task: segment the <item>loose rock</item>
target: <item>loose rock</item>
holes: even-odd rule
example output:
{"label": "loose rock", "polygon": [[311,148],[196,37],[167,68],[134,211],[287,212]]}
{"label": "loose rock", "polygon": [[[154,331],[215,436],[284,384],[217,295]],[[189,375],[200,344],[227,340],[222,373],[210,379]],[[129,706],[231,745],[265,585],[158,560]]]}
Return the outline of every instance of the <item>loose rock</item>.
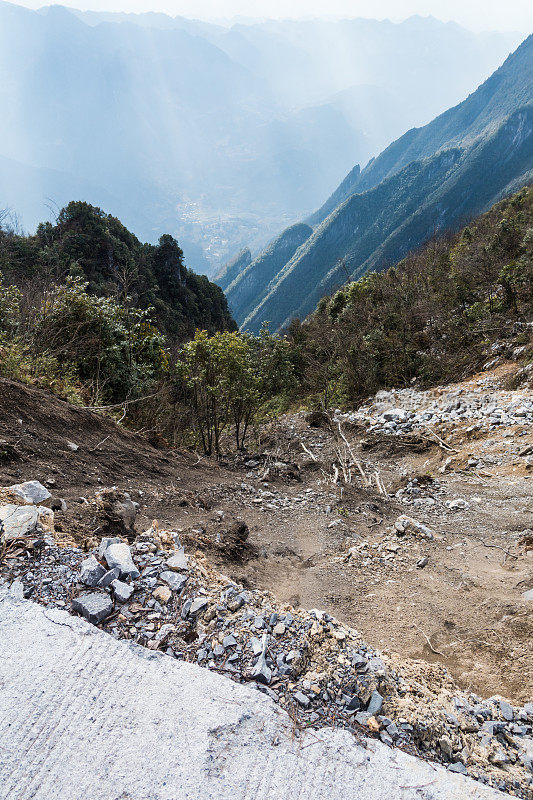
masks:
{"label": "loose rock", "polygon": [[72,600],[72,609],[82,615],[90,622],[96,625],[108,617],[113,612],[113,604],[109,596],[103,593],[93,593],[82,595]]}

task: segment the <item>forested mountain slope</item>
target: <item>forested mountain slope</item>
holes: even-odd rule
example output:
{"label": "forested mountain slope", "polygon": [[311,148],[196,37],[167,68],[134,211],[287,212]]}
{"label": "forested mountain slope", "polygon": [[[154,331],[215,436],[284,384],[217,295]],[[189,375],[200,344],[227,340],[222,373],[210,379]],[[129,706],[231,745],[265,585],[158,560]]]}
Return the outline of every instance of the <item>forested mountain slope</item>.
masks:
{"label": "forested mountain slope", "polygon": [[528,186],[498,203],[459,232],[436,237],[387,270],[367,274],[320,301],[316,310],[302,323],[295,320],[289,328],[289,339],[297,350],[301,370],[297,382],[303,397],[314,395],[323,405],[350,406],[380,389],[407,386],[415,379],[425,385],[446,382],[473,374],[493,355],[520,345],[517,355],[526,365],[532,354],[531,322],[533,310],[533,186]]}
{"label": "forested mountain slope", "polygon": [[181,341],[194,334],[196,328],[201,327],[213,333],[219,330],[234,330],[236,326],[229,312],[226,299],[220,288],[203,276],[197,275],[185,267],[181,246],[169,235],[162,236],[157,245],[143,244],[116,218],[84,202],[72,202],[59,213],[56,224],[42,223],[34,236],[26,236],[0,229],[0,275],[8,284],[22,288],[25,295],[35,296],[50,289],[53,284],[62,283],[70,277],[79,277],[88,283],[88,290],[92,295],[115,298],[122,304],[141,309],[153,308],[152,321],[173,342]]}
{"label": "forested mountain slope", "polygon": [[[312,234],[312,228],[303,223],[289,227],[263,251],[247,266],[239,272],[231,282],[225,286],[225,292],[231,299],[233,314],[239,319],[245,318],[254,308],[257,303],[266,293],[270,281],[274,279],[283,267],[299,250]],[[224,275],[221,281],[225,281]]]}
{"label": "forested mountain slope", "polygon": [[[530,36],[482,86],[462,103],[439,117],[423,128],[410,131],[389,147],[360,173],[354,169],[325,206],[309,221],[317,226],[305,244],[258,293],[255,308],[244,318],[236,317],[245,328],[256,331],[266,319],[277,329],[296,316],[306,316],[324,295],[332,292],[350,276],[356,278],[371,269],[381,269],[398,260],[437,231],[455,228],[472,216],[482,212],[504,195],[530,179],[533,166],[533,36]],[[232,292],[228,290],[228,300],[232,307]]]}

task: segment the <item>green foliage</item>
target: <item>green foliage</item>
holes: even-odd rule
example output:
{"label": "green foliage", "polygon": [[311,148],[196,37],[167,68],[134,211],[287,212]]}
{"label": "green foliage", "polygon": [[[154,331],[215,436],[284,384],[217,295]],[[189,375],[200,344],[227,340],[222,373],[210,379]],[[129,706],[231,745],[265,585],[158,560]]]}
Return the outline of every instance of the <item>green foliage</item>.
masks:
{"label": "green foliage", "polygon": [[54,285],[23,309],[21,292],[13,286],[0,286],[0,373],[6,376],[39,381],[62,394],[71,386],[67,394],[84,395],[89,402],[113,402],[138,395],[161,378],[169,368],[165,337],[150,324],[149,310],[140,310],[108,297],[96,297],[88,293],[88,284],[79,278],[69,277],[64,284]]}
{"label": "green foliage", "polygon": [[88,293],[103,297],[113,296],[119,301],[144,310],[152,308],[155,325],[172,340],[182,341],[193,335],[196,327],[203,327],[211,332],[237,329],[228,310],[226,300],[220,288],[202,276],[197,276],[184,266],[182,249],[171,235],[162,236],[157,245],[143,244],[116,218],[85,202],[70,202],[59,214],[55,225],[48,223],[40,224],[34,236],[20,236],[0,230],[0,268],[11,284],[22,286],[39,282],[44,286],[54,283],[64,283],[69,275],[82,278],[86,282]]}
{"label": "green foliage", "polygon": [[4,284],[2,275],[0,272],[0,342],[2,336],[13,332],[16,327],[20,309],[21,294],[17,287]]}
{"label": "green foliage", "polygon": [[277,394],[289,391],[294,381],[293,369],[290,359],[290,350],[286,340],[271,336],[265,327],[259,337],[231,332],[218,333],[210,337],[206,331],[197,331],[194,339],[183,346],[177,366],[178,376],[186,391],[185,397],[192,409],[199,440],[206,454],[220,454],[221,436],[229,427],[233,427],[237,448],[243,448],[248,430],[263,403]]}
{"label": "green foliage", "polygon": [[407,385],[414,377],[428,383],[455,379],[458,375],[476,369],[488,344],[505,335],[515,322],[529,321],[533,313],[533,188],[525,188],[509,199],[501,202],[458,234],[434,240],[387,271],[370,273],[340,290],[331,298],[322,300],[314,314],[302,325],[294,322],[288,331],[295,353],[302,396],[313,398],[320,407],[353,402],[384,387]]}
{"label": "green foliage", "polygon": [[150,324],[149,311],[132,308],[108,297],[94,297],[87,293],[88,284],[77,278],[68,278],[66,284],[56,287],[46,295],[37,315],[36,326],[36,339],[45,343],[46,351],[53,354],[61,365],[70,365],[81,382],[89,386],[92,402],[99,402],[105,399],[112,402],[140,394],[164,373],[168,366],[168,358],[165,348],[165,338]]}

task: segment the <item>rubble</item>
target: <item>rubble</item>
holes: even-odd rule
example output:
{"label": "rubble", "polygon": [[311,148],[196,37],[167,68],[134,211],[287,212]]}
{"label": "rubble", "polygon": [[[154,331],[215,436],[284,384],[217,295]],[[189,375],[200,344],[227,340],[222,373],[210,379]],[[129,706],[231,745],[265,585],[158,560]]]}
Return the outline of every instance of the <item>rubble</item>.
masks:
{"label": "rubble", "polygon": [[[318,727],[332,725],[379,738],[383,743],[423,756],[522,798],[532,799],[533,703],[517,709],[501,698],[484,699],[458,689],[444,668],[433,665],[431,672],[419,662],[398,664],[367,645],[356,631],[324,612],[279,604],[267,592],[248,590],[213,570],[205,559],[183,553],[177,533],[154,530],[140,534],[132,545],[108,538],[87,557],[81,550],[49,544],[38,550],[29,549],[10,562],[4,581],[22,580],[26,597],[32,597],[47,606],[71,609],[114,636],[220,672],[239,682],[252,683],[279,703],[299,725]],[[428,536],[426,526],[403,514],[398,533]],[[83,592],[83,582],[97,580],[98,590],[90,593]],[[176,552],[161,547],[162,540],[173,542]],[[180,565],[183,572],[168,567]]]}
{"label": "rubble", "polygon": [[419,391],[412,388],[378,392],[371,403],[361,406],[357,411],[344,414],[337,410],[335,418],[354,424],[363,424],[370,433],[385,433],[397,436],[414,433],[426,433],[449,424],[467,423],[480,431],[492,431],[504,426],[530,426],[533,422],[533,401],[529,398],[524,398],[520,392],[502,390],[498,382],[488,376],[479,380],[468,388],[458,388],[452,391],[439,387],[430,391]]}

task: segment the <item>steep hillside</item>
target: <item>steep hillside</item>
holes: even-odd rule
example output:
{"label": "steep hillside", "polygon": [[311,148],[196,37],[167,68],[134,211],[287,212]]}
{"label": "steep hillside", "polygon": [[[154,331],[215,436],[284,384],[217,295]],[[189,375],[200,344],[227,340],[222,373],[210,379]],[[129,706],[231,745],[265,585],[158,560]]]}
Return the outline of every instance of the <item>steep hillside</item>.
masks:
{"label": "steep hillside", "polygon": [[242,272],[247,268],[252,261],[251,253],[249,248],[245,248],[239,252],[236,257],[223,267],[221,271],[215,276],[216,283],[225,291],[230,283]]}
{"label": "steep hillside", "polygon": [[481,213],[504,194],[527,182],[533,169],[533,37],[529,37],[495,74],[461,104],[442,115],[423,128],[412,130],[388,148],[361,172],[355,167],[327,204],[309,221],[317,226],[305,245],[258,294],[255,306],[243,323],[247,329],[257,330],[266,318],[279,328],[295,316],[306,316],[323,296],[345,282],[348,277],[356,278],[370,269],[380,269],[401,258],[437,231],[455,228],[471,216]]}
{"label": "steep hillside", "polygon": [[[319,302],[317,310],[302,323],[293,322],[289,329],[301,367],[297,382],[303,397],[313,396],[321,405],[350,405],[381,389],[409,386],[414,379],[428,385],[468,376],[503,352],[514,354],[527,364],[533,354],[531,324],[533,315],[533,187],[525,187],[511,197],[501,201],[458,233],[437,237],[388,270],[369,273]],[[356,196],[350,202],[363,198]]]}
{"label": "steep hillside", "polygon": [[225,290],[231,310],[238,322],[244,320],[254,307],[258,298],[262,297],[271,280],[275,278],[284,265],[296,254],[312,234],[312,229],[304,223],[300,223],[288,228],[261,253],[242,271],[238,274]]}

